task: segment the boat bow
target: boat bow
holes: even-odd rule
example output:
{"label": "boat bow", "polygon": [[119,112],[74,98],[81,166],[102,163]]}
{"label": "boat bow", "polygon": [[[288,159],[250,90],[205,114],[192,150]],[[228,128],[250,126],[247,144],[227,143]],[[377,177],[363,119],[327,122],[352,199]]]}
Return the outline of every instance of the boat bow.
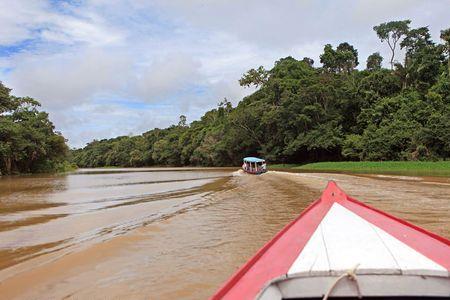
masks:
{"label": "boat bow", "polygon": [[296,219],[284,228],[252,257],[211,299],[273,299],[315,297],[322,297],[338,277],[353,269],[358,279],[358,287],[347,278],[333,292],[333,296],[357,296],[361,293],[366,296],[414,296],[418,294],[424,296],[450,296],[449,272],[450,268],[450,241],[407,222],[364,204],[348,196],[331,180],[320,198],[314,202]]}

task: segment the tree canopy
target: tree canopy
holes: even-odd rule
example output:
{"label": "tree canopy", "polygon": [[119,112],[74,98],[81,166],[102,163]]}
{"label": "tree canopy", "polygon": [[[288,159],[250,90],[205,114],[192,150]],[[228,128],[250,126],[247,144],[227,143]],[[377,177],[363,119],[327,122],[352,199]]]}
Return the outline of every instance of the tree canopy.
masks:
{"label": "tree canopy", "polygon": [[367,62],[366,66],[367,70],[373,71],[375,70],[379,70],[382,68],[382,64],[383,58],[380,54],[379,52],[376,52],[372,54],[367,58]]}
{"label": "tree canopy", "polygon": [[323,67],[326,71],[342,73],[342,72],[351,73],[358,64],[358,53],[356,49],[351,45],[346,42],[339,44],[335,51],[330,44],[325,45],[324,49],[324,53],[320,55],[320,60],[323,65]]}
{"label": "tree canopy", "polygon": [[60,164],[64,162],[68,153],[68,147],[66,146],[64,137],[59,133],[54,131],[54,127],[52,123],[49,119],[47,113],[39,110],[40,103],[34,99],[29,97],[16,97],[11,94],[11,90],[5,86],[0,81],[0,168],[1,174],[23,173],[45,171],[52,171],[58,168]]}

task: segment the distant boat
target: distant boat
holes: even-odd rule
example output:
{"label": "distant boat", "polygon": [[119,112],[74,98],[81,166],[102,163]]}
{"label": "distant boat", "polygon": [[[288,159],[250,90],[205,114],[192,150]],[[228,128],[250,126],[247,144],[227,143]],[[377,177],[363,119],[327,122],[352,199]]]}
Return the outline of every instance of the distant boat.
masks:
{"label": "distant boat", "polygon": [[298,218],[289,224],[264,246],[223,285],[211,299],[256,299],[267,300],[296,299],[326,299],[330,296],[334,299],[422,299],[450,299],[450,241],[407,222],[364,204],[346,195],[335,183],[331,181],[320,198],[303,211]]}
{"label": "distant boat", "polygon": [[243,159],[243,163],[242,167],[245,172],[252,174],[259,174],[263,173],[267,171],[267,166],[265,160],[260,158],[252,157],[246,157]]}

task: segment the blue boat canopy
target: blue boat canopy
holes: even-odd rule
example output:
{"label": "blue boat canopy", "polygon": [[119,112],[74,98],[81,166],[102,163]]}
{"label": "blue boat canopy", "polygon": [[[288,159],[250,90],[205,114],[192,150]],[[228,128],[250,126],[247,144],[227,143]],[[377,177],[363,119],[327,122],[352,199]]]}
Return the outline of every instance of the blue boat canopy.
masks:
{"label": "blue boat canopy", "polygon": [[258,158],[254,157],[246,157],[242,160],[245,162],[257,163],[261,162],[265,162],[265,160],[263,159]]}

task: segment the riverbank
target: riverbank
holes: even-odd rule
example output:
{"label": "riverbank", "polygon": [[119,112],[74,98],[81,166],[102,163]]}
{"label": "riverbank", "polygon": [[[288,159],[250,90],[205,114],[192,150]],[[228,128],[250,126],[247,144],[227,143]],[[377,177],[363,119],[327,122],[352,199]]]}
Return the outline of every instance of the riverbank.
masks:
{"label": "riverbank", "polygon": [[381,174],[396,175],[419,176],[427,176],[450,177],[450,161],[427,162],[417,161],[383,161],[381,162],[322,162],[306,164],[302,165],[298,164],[277,164],[269,166],[272,169],[280,169],[293,171],[318,172],[349,173],[362,174]]}

